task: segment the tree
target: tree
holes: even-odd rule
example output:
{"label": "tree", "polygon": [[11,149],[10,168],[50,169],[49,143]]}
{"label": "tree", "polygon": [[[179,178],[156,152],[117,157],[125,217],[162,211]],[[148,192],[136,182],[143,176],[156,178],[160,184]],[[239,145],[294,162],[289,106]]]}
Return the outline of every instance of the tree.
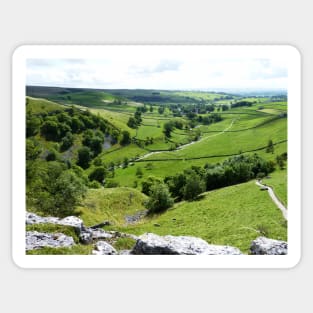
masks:
{"label": "tree", "polygon": [[269,140],[268,143],[266,150],[267,153],[274,153],[274,148],[273,141],[271,140]]}
{"label": "tree", "polygon": [[28,113],[26,119],[26,137],[34,136],[38,133],[41,123],[42,122],[40,118],[32,116],[31,117]]}
{"label": "tree", "polygon": [[84,169],[88,168],[90,164],[91,158],[91,151],[88,147],[84,146],[78,150],[78,157],[77,164]]}
{"label": "tree", "polygon": [[61,173],[59,177],[55,180],[54,188],[52,188],[51,193],[53,196],[54,207],[51,209],[53,210],[52,214],[59,216],[66,216],[74,214],[75,207],[78,205],[85,194],[87,190],[81,178],[77,177],[73,171],[68,170]]}
{"label": "tree", "polygon": [[85,127],[84,123],[80,120],[78,116],[74,116],[71,121],[71,128],[73,133],[77,133],[81,132],[84,128]]}
{"label": "tree", "polygon": [[123,164],[123,168],[127,168],[129,163],[129,159],[126,157],[124,157]]}
{"label": "tree", "polygon": [[158,178],[153,176],[149,176],[146,180],[142,182],[142,193],[147,194],[145,195],[150,195],[151,187],[155,184],[161,183],[161,180]]}
{"label": "tree", "polygon": [[134,129],[138,127],[137,121],[134,117],[130,117],[127,123],[127,126]]}
{"label": "tree", "polygon": [[67,132],[65,136],[65,137],[62,138],[61,147],[61,151],[65,151],[69,149],[73,144],[74,140],[74,138],[71,132]]}
{"label": "tree", "polygon": [[34,160],[41,154],[42,150],[38,142],[34,140],[30,139],[26,139],[26,160]]}
{"label": "tree", "polygon": [[170,193],[167,186],[163,183],[157,183],[157,184],[152,185],[150,193],[150,197],[146,205],[149,211],[149,213],[156,213],[161,212],[169,208],[174,204],[174,200],[171,197]]}
{"label": "tree", "polygon": [[103,183],[105,178],[107,174],[107,172],[106,168],[102,167],[97,167],[90,173],[89,178],[90,181],[97,181],[102,184]]}
{"label": "tree", "polygon": [[150,105],[149,110],[152,114],[153,111],[153,107],[154,106]]}
{"label": "tree", "polygon": [[143,176],[143,172],[141,167],[138,167],[136,170],[136,175],[139,179],[140,178]]}
{"label": "tree", "polygon": [[51,120],[46,120],[42,125],[40,129],[41,133],[41,135],[45,137],[47,139],[45,140],[57,141],[59,140],[60,132],[59,128],[59,124],[55,121]]}
{"label": "tree", "polygon": [[158,112],[159,114],[163,114],[165,110],[164,106],[159,106],[158,108]]}
{"label": "tree", "polygon": [[123,131],[122,133],[122,137],[120,141],[120,144],[123,146],[130,144],[131,140],[130,133],[127,131]]}
{"label": "tree", "polygon": [[46,157],[46,161],[55,161],[57,158],[57,154],[55,150],[50,150],[52,151],[49,151]]}
{"label": "tree", "polygon": [[194,172],[193,173],[186,176],[186,182],[184,187],[183,188],[183,193],[184,199],[188,200],[192,200],[196,198],[197,196],[205,191],[205,184],[203,180]]}
{"label": "tree", "polygon": [[168,121],[170,122],[166,122],[163,127],[163,131],[166,137],[170,137],[171,135],[171,133],[174,127],[174,125],[172,121]]}

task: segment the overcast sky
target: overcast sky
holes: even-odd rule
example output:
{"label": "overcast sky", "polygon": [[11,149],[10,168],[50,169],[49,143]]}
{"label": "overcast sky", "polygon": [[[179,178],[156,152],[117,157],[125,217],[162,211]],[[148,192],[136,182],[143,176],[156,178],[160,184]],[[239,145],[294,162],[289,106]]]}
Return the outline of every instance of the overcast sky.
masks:
{"label": "overcast sky", "polygon": [[191,55],[187,53],[176,56],[163,54],[164,55],[126,54],[110,55],[101,58],[87,59],[75,58],[65,59],[39,58],[27,60],[27,85],[51,86],[89,88],[118,89],[118,88],[139,89],[218,89],[223,88],[230,89],[234,88],[263,89],[287,89],[287,66],[281,58],[218,58],[205,55]]}

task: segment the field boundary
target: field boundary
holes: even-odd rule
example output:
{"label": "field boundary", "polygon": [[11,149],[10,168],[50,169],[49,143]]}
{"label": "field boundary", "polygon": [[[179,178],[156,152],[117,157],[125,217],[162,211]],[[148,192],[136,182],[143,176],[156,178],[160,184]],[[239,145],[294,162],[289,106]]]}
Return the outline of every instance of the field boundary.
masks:
{"label": "field boundary", "polygon": [[[265,145],[267,146],[264,146],[254,149],[243,151],[240,153],[225,154],[217,155],[213,155],[197,157],[185,158],[179,158],[159,159],[140,159],[133,161],[136,162],[151,162],[170,161],[180,161],[195,160],[212,158],[221,157],[229,157],[245,153],[254,152],[266,149],[269,146]],[[273,143],[274,146],[288,141],[287,139],[283,140]],[[166,150],[165,152],[171,152],[167,150]]]}

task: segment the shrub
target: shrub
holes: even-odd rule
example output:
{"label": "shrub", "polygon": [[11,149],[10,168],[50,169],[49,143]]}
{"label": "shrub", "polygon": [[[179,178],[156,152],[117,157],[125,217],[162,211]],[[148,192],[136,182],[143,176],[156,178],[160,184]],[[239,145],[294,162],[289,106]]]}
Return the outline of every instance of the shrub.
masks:
{"label": "shrub", "polygon": [[150,198],[146,204],[146,206],[149,210],[149,213],[156,213],[161,212],[169,208],[173,205],[174,201],[171,197],[170,193],[167,186],[163,183],[157,183],[152,186],[151,187],[150,194]]}
{"label": "shrub", "polygon": [[118,182],[113,180],[109,180],[111,181],[107,181],[107,182],[105,186],[105,187],[109,188],[113,188],[118,187],[120,186]]}
{"label": "shrub", "polygon": [[98,181],[94,180],[88,183],[88,187],[93,189],[97,189],[101,188],[101,185]]}
{"label": "shrub", "polygon": [[188,200],[192,200],[196,198],[197,196],[205,191],[205,184],[203,180],[195,173],[186,176],[186,182],[184,187],[183,188],[183,195],[184,199]]}
{"label": "shrub", "polygon": [[107,172],[107,170],[103,167],[97,167],[90,173],[89,178],[90,181],[96,181],[102,184],[106,176]]}
{"label": "shrub", "polygon": [[83,168],[84,169],[88,168],[91,160],[91,152],[89,148],[85,146],[84,146],[78,150],[78,157],[77,164]]}

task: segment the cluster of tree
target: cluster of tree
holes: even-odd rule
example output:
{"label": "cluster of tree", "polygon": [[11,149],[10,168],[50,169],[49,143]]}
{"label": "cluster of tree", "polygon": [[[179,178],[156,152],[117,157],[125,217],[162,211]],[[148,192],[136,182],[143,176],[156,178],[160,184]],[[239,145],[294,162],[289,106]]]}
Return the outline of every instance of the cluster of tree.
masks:
{"label": "cluster of tree", "polygon": [[142,112],[142,108],[145,108],[143,107],[137,107],[136,111],[133,116],[130,117],[127,123],[128,127],[135,129],[138,128],[142,121],[142,116],[141,118]]}
{"label": "cluster of tree", "polygon": [[61,217],[74,214],[76,206],[78,205],[86,193],[88,180],[79,166],[73,166],[72,168],[68,168],[66,164],[62,162],[56,161],[47,162],[39,159],[34,159],[37,153],[36,150],[39,147],[35,147],[33,143],[27,142],[27,156],[26,167],[27,189],[26,195],[27,197],[27,205],[46,215],[52,215]]}
{"label": "cluster of tree", "polygon": [[251,107],[255,102],[256,104],[256,101],[252,102],[250,101],[242,100],[231,104],[231,108],[242,107]]}
{"label": "cluster of tree", "polygon": [[278,165],[280,169],[284,169],[285,167],[285,163],[287,160],[287,152],[283,153],[281,155],[277,155],[276,158],[276,162]]}
{"label": "cluster of tree", "polygon": [[221,115],[217,113],[212,113],[212,114],[205,116],[198,116],[198,122],[202,124],[207,125],[221,121],[223,119]]}
{"label": "cluster of tree", "polygon": [[61,150],[64,151],[72,146],[74,139],[73,135],[81,133],[88,130],[98,130],[104,133],[113,135],[113,138],[116,137],[117,130],[103,118],[98,115],[93,114],[89,111],[82,111],[72,107],[65,110],[59,110],[51,112],[42,112],[38,114],[34,114],[30,111],[27,111],[26,120],[26,134],[27,138],[37,135],[39,133],[47,140],[61,143]]}
{"label": "cluster of tree", "polygon": [[[266,161],[256,154],[251,155],[240,155],[229,158],[220,164],[212,165],[207,164],[203,167],[193,166],[173,176],[168,176],[163,180],[153,177],[148,177],[148,179],[142,182],[142,192],[150,196],[148,209],[152,212],[158,212],[168,208],[168,204],[172,203],[173,198],[177,201],[183,200],[194,200],[203,192],[244,182],[257,177],[267,175],[275,169],[275,163],[272,161]],[[162,203],[167,203],[167,205],[160,208],[160,193],[164,198],[167,194],[167,202],[162,199]]]}

